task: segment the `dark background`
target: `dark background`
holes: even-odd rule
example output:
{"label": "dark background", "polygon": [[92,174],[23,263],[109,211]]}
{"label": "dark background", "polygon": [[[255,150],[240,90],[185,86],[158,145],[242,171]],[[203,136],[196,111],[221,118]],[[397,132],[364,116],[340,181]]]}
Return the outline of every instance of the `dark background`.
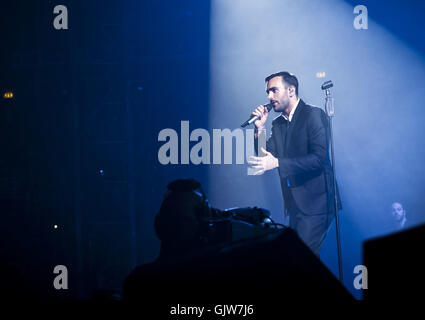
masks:
{"label": "dark background", "polygon": [[[167,3],[151,1],[67,1],[59,3],[52,1],[11,1],[0,4],[2,38],[0,87],[3,92],[13,90],[14,99],[1,99],[0,134],[0,193],[2,260],[18,269],[40,296],[63,298],[88,298],[98,289],[120,290],[125,276],[138,264],[153,260],[158,255],[159,243],[153,231],[153,218],[159,208],[166,185],[173,179],[189,175],[186,167],[164,167],[157,160],[158,132],[166,127],[179,129],[180,123],[174,120],[194,117],[199,127],[206,127],[208,102],[209,1],[171,1]],[[69,274],[69,291],[57,293],[53,288],[53,267],[60,264],[67,266]],[[53,8],[59,4],[67,5],[69,30],[56,30],[53,26]],[[190,171],[190,176],[205,181],[205,166]]]}

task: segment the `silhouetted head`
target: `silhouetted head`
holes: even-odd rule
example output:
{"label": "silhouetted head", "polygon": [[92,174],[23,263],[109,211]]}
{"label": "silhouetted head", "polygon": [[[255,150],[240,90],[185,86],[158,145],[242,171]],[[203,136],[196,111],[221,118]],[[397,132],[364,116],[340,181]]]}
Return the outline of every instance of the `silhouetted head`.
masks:
{"label": "silhouetted head", "polygon": [[193,179],[178,179],[169,184],[160,209],[155,218],[155,230],[158,237],[162,242],[162,252],[165,248],[167,252],[175,251],[188,250],[192,248],[196,248],[200,246],[202,242],[202,223],[209,220],[211,213],[210,206],[199,182]]}

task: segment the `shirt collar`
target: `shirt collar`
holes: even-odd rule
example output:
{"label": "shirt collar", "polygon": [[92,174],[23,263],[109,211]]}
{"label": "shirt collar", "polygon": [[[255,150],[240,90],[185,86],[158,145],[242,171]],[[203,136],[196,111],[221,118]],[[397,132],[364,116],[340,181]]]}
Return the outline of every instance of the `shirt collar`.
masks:
{"label": "shirt collar", "polygon": [[[296,109],[299,103],[300,99],[299,97],[298,100],[296,104],[292,110],[289,115],[289,122],[291,122]],[[282,113],[283,118],[288,121],[288,119],[284,113]]]}

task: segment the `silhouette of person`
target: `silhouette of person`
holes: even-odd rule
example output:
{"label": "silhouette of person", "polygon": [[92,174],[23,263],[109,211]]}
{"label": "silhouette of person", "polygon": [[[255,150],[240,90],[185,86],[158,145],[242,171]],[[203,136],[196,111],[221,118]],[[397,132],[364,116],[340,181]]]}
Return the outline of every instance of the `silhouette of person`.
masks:
{"label": "silhouette of person", "polygon": [[155,218],[154,224],[156,233],[161,242],[161,246],[159,258],[180,256],[200,248],[204,245],[203,238],[203,230],[205,223],[211,217],[212,212],[206,197],[199,182],[193,179],[179,179],[170,183],[167,187],[167,191],[165,195],[159,211]]}

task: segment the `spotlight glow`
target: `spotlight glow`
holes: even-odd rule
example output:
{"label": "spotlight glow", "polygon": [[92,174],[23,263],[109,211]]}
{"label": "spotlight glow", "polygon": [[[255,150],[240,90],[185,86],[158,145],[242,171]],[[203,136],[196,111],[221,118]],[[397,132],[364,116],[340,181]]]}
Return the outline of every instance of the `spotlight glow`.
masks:
{"label": "spotlight glow", "polygon": [[14,96],[13,92],[6,92],[3,94],[3,98],[8,99],[12,99]]}

